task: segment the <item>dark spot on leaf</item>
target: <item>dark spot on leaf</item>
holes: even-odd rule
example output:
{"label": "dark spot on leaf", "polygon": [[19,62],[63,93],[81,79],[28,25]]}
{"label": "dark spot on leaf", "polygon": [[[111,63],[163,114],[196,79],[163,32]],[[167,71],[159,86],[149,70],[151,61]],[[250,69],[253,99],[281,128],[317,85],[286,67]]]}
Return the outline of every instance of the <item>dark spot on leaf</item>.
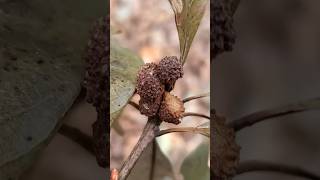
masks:
{"label": "dark spot on leaf", "polygon": [[39,60],[38,59],[36,63],[40,65],[44,63],[44,60],[40,59]]}
{"label": "dark spot on leaf", "polygon": [[3,53],[4,56],[13,61],[16,61],[18,59],[16,55],[14,55],[11,51],[10,52],[7,48]]}
{"label": "dark spot on leaf", "polygon": [[13,30],[9,25],[5,24],[3,24],[3,28],[10,32],[14,31]]}
{"label": "dark spot on leaf", "polygon": [[14,66],[13,65],[13,70],[16,71],[19,69],[18,67]]}
{"label": "dark spot on leaf", "polygon": [[10,72],[10,66],[9,68],[10,64],[11,63],[7,62],[4,64],[3,70],[8,71],[6,72]]}
{"label": "dark spot on leaf", "polygon": [[63,85],[63,84],[59,86],[58,90],[64,92],[66,88],[65,85]]}
{"label": "dark spot on leaf", "polygon": [[16,51],[25,52],[23,53],[28,52],[28,50],[23,48],[18,47],[14,49],[18,50]]}
{"label": "dark spot on leaf", "polygon": [[27,135],[26,140],[30,142],[31,141],[33,140],[32,136],[28,136]]}
{"label": "dark spot on leaf", "polygon": [[19,59],[15,56],[11,56],[13,57],[10,57],[10,60],[15,61]]}
{"label": "dark spot on leaf", "polygon": [[19,87],[15,86],[14,85],[14,90],[17,91],[19,91]]}
{"label": "dark spot on leaf", "polygon": [[43,76],[43,80],[48,81],[49,80],[49,76],[45,75]]}

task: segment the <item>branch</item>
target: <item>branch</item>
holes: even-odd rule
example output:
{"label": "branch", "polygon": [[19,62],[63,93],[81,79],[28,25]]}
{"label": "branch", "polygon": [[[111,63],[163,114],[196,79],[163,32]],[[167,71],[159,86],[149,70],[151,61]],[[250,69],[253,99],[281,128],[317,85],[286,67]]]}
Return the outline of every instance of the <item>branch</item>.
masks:
{"label": "branch", "polygon": [[95,155],[93,147],[94,147],[93,142],[93,138],[85,134],[78,129],[70,126],[66,124],[63,124],[59,130],[59,133],[75,142],[85,149],[90,153],[94,155]]}
{"label": "branch", "polygon": [[182,114],[182,118],[189,116],[193,116],[205,118],[209,120],[210,120],[210,117],[206,115],[197,113],[190,112],[186,112]]}
{"label": "branch", "polygon": [[150,170],[151,168],[149,176],[149,180],[153,180],[154,176],[154,174],[156,163],[156,159],[157,147],[156,147],[157,145],[156,140],[155,142],[155,138],[152,143],[152,152],[151,163],[150,168],[151,166]]}
{"label": "branch", "polygon": [[244,162],[240,163],[237,169],[237,175],[250,172],[257,171],[265,171],[281,173],[290,175],[302,177],[307,178],[314,180],[320,180],[320,176],[319,176],[301,168],[292,166],[278,164],[274,163],[259,161],[246,161],[248,162]]}
{"label": "branch", "polygon": [[183,128],[172,128],[159,131],[156,136],[158,137],[166,134],[177,132],[186,132],[199,133],[205,136],[209,137],[210,135],[209,128],[199,128],[189,127],[185,127]]}
{"label": "branch", "polygon": [[254,125],[256,123],[272,118],[283,116],[290,114],[301,112],[309,110],[320,109],[320,98],[316,98],[308,100],[299,103],[291,104],[280,107],[275,108],[268,110],[259,111],[245,116],[236,120],[232,121],[228,124],[228,126],[234,128],[235,131],[238,131],[246,127]]}
{"label": "branch", "polygon": [[145,126],[143,131],[137,143],[133,149],[131,153],[127,159],[124,163],[119,173],[119,180],[125,180],[128,176],[130,173],[130,172],[139,158],[140,156],[149,144],[150,143],[153,141],[156,135],[159,131],[159,124],[158,119],[154,118],[150,118]]}
{"label": "branch", "polygon": [[192,100],[201,98],[210,96],[210,92],[202,94],[196,96],[192,96],[184,99],[183,102],[184,103],[185,103]]}
{"label": "branch", "polygon": [[135,108],[135,109],[139,110],[139,105],[136,103],[132,101],[129,101],[128,104],[129,104]]}

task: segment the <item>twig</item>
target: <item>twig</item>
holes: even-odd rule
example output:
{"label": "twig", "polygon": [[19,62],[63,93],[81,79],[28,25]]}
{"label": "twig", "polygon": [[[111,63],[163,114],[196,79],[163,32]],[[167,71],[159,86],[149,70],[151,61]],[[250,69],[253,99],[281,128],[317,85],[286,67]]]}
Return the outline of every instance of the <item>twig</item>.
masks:
{"label": "twig", "polygon": [[125,180],[128,176],[130,173],[130,172],[139,158],[140,156],[149,144],[150,143],[153,141],[156,135],[159,131],[159,123],[157,118],[149,118],[149,119],[146,125],[145,126],[143,131],[137,143],[133,149],[131,153],[127,159],[124,163],[119,173],[119,180]]}
{"label": "twig", "polygon": [[78,129],[70,126],[66,124],[63,124],[59,130],[59,133],[75,142],[85,149],[90,153],[94,155],[95,154],[94,152],[93,145],[93,141],[92,137],[89,136],[85,134]]}
{"label": "twig", "polygon": [[129,104],[135,108],[135,109],[139,110],[139,105],[136,103],[132,101],[129,101],[128,104]]}
{"label": "twig", "polygon": [[210,96],[210,95],[209,91],[208,93],[201,94],[196,96],[192,96],[184,99],[183,102],[184,103],[188,102],[192,100],[201,98]]}
{"label": "twig", "polygon": [[273,108],[275,109],[265,110],[261,111],[250,114],[236,120],[232,121],[228,124],[228,126],[234,128],[235,131],[238,131],[246,127],[254,125],[256,123],[272,118],[283,116],[290,114],[301,112],[314,109],[320,109],[320,98],[315,98],[298,103],[286,105],[281,107]]}
{"label": "twig", "polygon": [[166,134],[177,132],[186,132],[199,133],[205,136],[209,136],[209,134],[204,133],[204,130],[207,128],[199,128],[189,127],[185,127],[183,128],[172,128],[159,131],[156,136],[158,137]]}
{"label": "twig", "polygon": [[206,115],[198,113],[188,112],[184,112],[182,115],[182,117],[193,116],[205,118],[209,120],[210,120],[210,117]]}
{"label": "twig", "polygon": [[240,163],[237,169],[237,175],[249,172],[258,171],[267,171],[281,173],[296,176],[307,178],[315,180],[320,180],[320,176],[317,175],[313,173],[298,167],[291,166],[278,164],[274,163],[259,161],[246,161],[248,162],[244,162]]}
{"label": "twig", "polygon": [[157,144],[154,138],[152,145],[152,153],[151,162],[150,169],[151,169],[150,171],[149,180],[153,180],[155,167],[156,165],[156,159],[157,147],[156,149]]}

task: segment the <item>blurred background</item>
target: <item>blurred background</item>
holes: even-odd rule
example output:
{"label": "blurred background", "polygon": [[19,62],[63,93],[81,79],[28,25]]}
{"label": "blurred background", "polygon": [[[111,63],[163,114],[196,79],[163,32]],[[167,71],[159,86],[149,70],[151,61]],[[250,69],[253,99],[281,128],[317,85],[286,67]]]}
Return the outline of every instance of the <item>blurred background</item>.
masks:
{"label": "blurred background", "polygon": [[[140,56],[146,62],[158,62],[162,57],[175,55],[179,57],[179,41],[174,19],[174,14],[171,8],[169,1],[165,0],[160,1],[156,0],[150,0],[146,1],[138,0],[111,0],[111,25],[114,30],[118,32],[115,36],[122,46],[129,48]],[[205,14],[190,50],[188,58],[184,68],[184,77],[178,80],[172,93],[178,97],[183,98],[203,93],[210,92],[210,47],[209,43],[210,31],[210,20],[209,3]],[[120,168],[122,164],[132,150],[138,139],[147,120],[146,116],[141,115],[137,110],[127,105],[117,123],[117,130],[111,129],[111,168]],[[180,172],[180,166],[187,155],[191,152],[200,144],[206,140],[205,136],[189,133],[172,133],[156,139],[162,152],[170,162],[174,173],[163,173],[162,177],[155,177],[155,179],[182,179]],[[209,115],[209,97],[186,103],[186,111],[191,112],[196,112]],[[186,117],[178,127],[187,127],[200,125],[208,120],[192,117]],[[150,161],[143,161],[148,166],[137,173],[143,174],[147,174],[149,170]],[[160,128],[163,129],[177,126],[166,123],[163,123]],[[131,179],[145,180],[140,175],[133,175]],[[158,165],[157,171],[161,171],[162,166]],[[136,95],[133,99],[137,102],[138,98]],[[161,164],[161,159],[155,163]],[[138,163],[138,166],[144,166]]]}
{"label": "blurred background", "polygon": [[[214,100],[213,105],[219,114],[226,116],[229,121],[253,112],[282,105],[320,96],[320,25],[319,21],[320,13],[320,1],[308,0],[247,0],[242,1],[234,17],[237,39],[233,52],[221,55],[212,63]],[[316,111],[310,111],[266,121],[240,131],[237,135],[238,144],[241,145],[241,161],[248,160],[263,160],[299,166],[320,175],[320,145],[319,141],[320,135],[320,113]],[[240,175],[234,180],[270,180],[299,180],[300,178],[279,174],[258,172]]]}

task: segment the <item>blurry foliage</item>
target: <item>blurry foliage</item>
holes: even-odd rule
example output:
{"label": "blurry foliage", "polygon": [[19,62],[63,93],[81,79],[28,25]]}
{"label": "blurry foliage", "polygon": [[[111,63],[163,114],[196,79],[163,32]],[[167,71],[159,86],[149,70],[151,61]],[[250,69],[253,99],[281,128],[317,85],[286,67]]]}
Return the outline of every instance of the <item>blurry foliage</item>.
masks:
{"label": "blurry foliage", "polygon": [[198,146],[195,150],[188,155],[183,162],[181,168],[181,173],[183,174],[184,180],[206,180],[210,179],[210,173],[208,165],[209,153],[209,141],[206,141]]}
{"label": "blurry foliage", "polygon": [[82,0],[77,2],[73,0],[61,1],[40,1],[36,0],[24,1],[13,1],[0,1],[0,103],[0,179],[18,179],[21,174],[33,164],[34,160],[55,134],[62,123],[61,119],[70,107],[80,91],[80,86],[84,73],[84,63],[81,56],[91,23],[106,12],[102,8],[104,4],[98,1],[90,2]]}
{"label": "blurry foliage", "polygon": [[110,52],[110,81],[111,79],[110,86],[110,117],[111,115],[110,123],[111,127],[113,123],[119,116],[121,111],[128,102],[135,90],[136,80],[137,73],[140,67],[143,63],[142,59],[129,50],[120,46],[116,40],[111,37]]}

